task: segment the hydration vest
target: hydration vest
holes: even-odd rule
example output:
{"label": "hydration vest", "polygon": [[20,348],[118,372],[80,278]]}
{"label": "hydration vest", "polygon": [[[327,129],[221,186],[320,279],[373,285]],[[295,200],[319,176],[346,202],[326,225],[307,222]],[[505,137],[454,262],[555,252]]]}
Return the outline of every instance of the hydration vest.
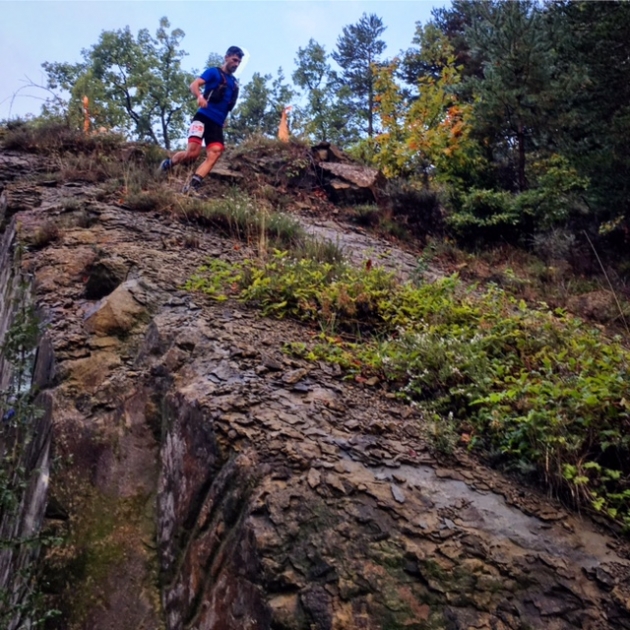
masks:
{"label": "hydration vest", "polygon": [[[220,67],[216,67],[221,77],[221,81],[218,86],[212,89],[208,88],[204,91],[204,98],[211,103],[218,103],[223,101],[227,85],[227,76]],[[234,84],[234,88],[231,99],[228,105],[228,111],[231,111],[234,107],[238,98],[239,90],[238,82],[233,77]]]}

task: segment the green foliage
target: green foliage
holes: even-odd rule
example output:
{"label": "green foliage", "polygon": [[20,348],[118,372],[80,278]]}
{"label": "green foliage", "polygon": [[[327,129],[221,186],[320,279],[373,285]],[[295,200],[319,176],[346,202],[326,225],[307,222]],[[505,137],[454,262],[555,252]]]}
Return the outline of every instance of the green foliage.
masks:
{"label": "green foliage", "polygon": [[[447,453],[453,446],[457,421],[473,427],[470,443],[492,453],[520,469],[534,469],[549,486],[630,526],[630,404],[625,387],[630,376],[630,352],[616,339],[609,339],[561,311],[550,311],[544,304],[532,309],[494,286],[484,291],[464,287],[455,275],[432,284],[401,282],[381,269],[322,264],[278,252],[267,262],[246,261],[234,266],[214,261],[192,279],[187,288],[225,299],[231,295],[261,308],[265,315],[288,316],[315,323],[325,332],[313,344],[291,347],[292,351],[312,360],[328,360],[341,366],[352,375],[377,375],[408,400],[424,407],[436,420],[431,430],[436,448]],[[361,343],[347,342],[336,336],[337,332],[360,334]]]}
{"label": "green foliage", "polygon": [[279,68],[275,79],[269,74],[254,73],[250,82],[242,88],[237,105],[230,118],[230,123],[226,130],[226,137],[233,142],[240,142],[253,135],[261,135],[275,138],[277,134],[282,111],[293,100],[294,92],[290,86],[285,83],[282,68]]}
{"label": "green foliage", "polygon": [[458,429],[451,412],[446,416],[441,416],[435,412],[428,420],[428,435],[432,447],[439,455],[452,455],[456,447],[459,439]]}
{"label": "green foliage", "polygon": [[356,24],[345,26],[342,33],[338,38],[336,50],[331,55],[343,70],[342,78],[349,88],[348,101],[354,103],[354,108],[358,121],[365,121],[365,130],[369,138],[373,136],[375,129],[374,98],[375,94],[375,80],[374,67],[379,63],[381,55],[386,47],[385,42],[379,38],[386,29],[378,15],[364,13]]}
{"label": "green foliage", "polygon": [[537,232],[543,234],[562,227],[585,212],[582,196],[588,185],[588,181],[577,173],[561,155],[553,155],[548,159],[532,163],[530,170],[535,186],[521,193],[513,193],[501,190],[471,188],[467,190],[453,190],[451,199],[453,211],[446,220],[461,240],[472,241],[483,239],[490,241],[499,238],[506,240],[522,240]]}
{"label": "green foliage", "polygon": [[523,191],[528,188],[526,173],[527,159],[532,147],[542,143],[548,130],[545,125],[546,118],[552,115],[558,98],[562,96],[562,87],[555,75],[557,68],[554,52],[554,41],[543,13],[537,4],[529,0],[514,2],[490,2],[480,5],[478,18],[473,21],[469,34],[469,41],[474,55],[478,57],[483,67],[483,76],[472,79],[476,99],[475,110],[479,132],[492,143],[496,159],[505,159],[514,175],[514,181],[504,183],[505,188]]}
{"label": "green foliage", "polygon": [[591,212],[598,220],[611,221],[623,217],[619,226],[624,233],[628,216],[630,192],[627,184],[630,176],[630,154],[626,140],[630,131],[630,118],[627,113],[630,100],[630,70],[626,62],[630,35],[630,4],[616,1],[599,3],[579,2],[553,3],[549,5],[550,16],[559,35],[557,45],[562,62],[562,72],[573,79],[573,85],[566,91],[559,118],[564,131],[561,145],[565,154],[581,175],[587,177],[590,183],[588,196]]}
{"label": "green foliage", "polygon": [[516,202],[516,198],[511,192],[489,189],[478,189],[472,188],[465,192],[455,193],[454,198],[456,210],[447,217],[447,223],[462,240],[475,241],[482,239],[494,240],[500,237],[513,239],[518,232],[518,227],[521,219]]}
{"label": "green foliage", "polygon": [[383,128],[382,132],[375,139],[378,149],[375,153],[373,161],[387,176],[409,175],[415,173],[421,176],[426,187],[433,180],[441,182],[458,182],[462,172],[478,168],[481,160],[478,144],[471,138],[472,124],[472,107],[457,97],[457,87],[461,80],[461,67],[456,64],[451,47],[443,37],[440,41],[440,50],[433,53],[436,57],[433,61],[437,74],[421,76],[417,82],[418,95],[410,99],[394,79],[400,65],[398,60],[378,71],[375,83],[377,104]]}
{"label": "green foliage", "polygon": [[154,38],[146,29],[140,30],[135,38],[128,28],[102,32],[98,43],[83,52],[84,61],[76,64],[45,62],[43,66],[48,78],[48,88],[52,90],[60,88],[71,93],[68,108],[70,123],[78,127],[83,119],[82,98],[88,95],[90,115],[95,126],[121,130],[142,141],[147,140],[170,148],[172,140],[183,135],[193,105],[187,88],[194,76],[182,70],[181,62],[186,53],[179,48],[185,33],[180,29],[168,30],[171,26],[164,16]]}
{"label": "green foliage", "polygon": [[344,256],[343,251],[338,244],[328,240],[321,240],[314,238],[306,238],[295,243],[291,250],[292,255],[298,259],[308,259],[323,263],[328,263],[334,265],[344,262]]}
{"label": "green foliage", "polygon": [[327,62],[328,56],[323,46],[310,39],[307,47],[298,49],[295,69],[292,78],[296,85],[306,93],[307,105],[299,110],[299,118],[302,122],[300,132],[315,141],[328,141],[342,145],[355,141],[358,137],[348,120],[351,113],[346,102],[350,94],[350,87],[343,83]]}

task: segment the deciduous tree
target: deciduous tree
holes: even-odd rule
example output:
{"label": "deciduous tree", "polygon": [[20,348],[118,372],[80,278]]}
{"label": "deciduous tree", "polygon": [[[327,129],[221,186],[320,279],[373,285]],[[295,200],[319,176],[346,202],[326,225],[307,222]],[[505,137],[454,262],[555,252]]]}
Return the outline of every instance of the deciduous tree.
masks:
{"label": "deciduous tree", "polygon": [[241,89],[239,100],[226,131],[227,137],[234,142],[238,142],[253,134],[259,134],[276,137],[282,111],[286,105],[290,104],[294,96],[294,92],[290,86],[286,84],[282,68],[279,68],[275,79],[269,74],[254,73],[250,82]]}
{"label": "deciduous tree", "polygon": [[154,38],[147,29],[141,30],[135,38],[129,28],[102,32],[98,42],[90,49],[81,51],[85,60],[79,64],[51,63],[42,64],[48,76],[48,87],[65,89],[70,93],[69,111],[79,112],[82,96],[87,94],[92,104],[91,114],[96,125],[123,130],[135,138],[162,144],[168,149],[174,139],[182,136],[194,104],[187,89],[194,76],[181,68],[181,60],[187,54],[179,47],[185,34],[180,28],[169,31],[170,23],[164,16]]}
{"label": "deciduous tree", "polygon": [[472,105],[460,101],[455,89],[461,80],[461,68],[456,64],[453,51],[447,39],[443,36],[434,40],[434,46],[425,52],[425,59],[435,70],[420,77],[417,84],[418,95],[409,100],[395,80],[398,61],[380,70],[376,80],[377,101],[383,129],[375,138],[378,148],[374,160],[389,176],[419,174],[427,187],[432,176],[443,182],[456,180],[465,169],[472,169],[480,158],[477,145],[471,137]]}

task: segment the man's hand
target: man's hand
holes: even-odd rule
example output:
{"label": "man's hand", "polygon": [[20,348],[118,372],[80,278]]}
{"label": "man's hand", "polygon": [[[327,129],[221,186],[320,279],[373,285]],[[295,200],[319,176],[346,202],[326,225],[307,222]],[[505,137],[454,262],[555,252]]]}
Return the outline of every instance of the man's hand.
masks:
{"label": "man's hand", "polygon": [[196,98],[197,103],[200,107],[204,108],[208,106],[208,102],[203,96],[203,92],[202,92],[205,82],[202,78],[198,77],[190,84],[189,88],[191,92]]}

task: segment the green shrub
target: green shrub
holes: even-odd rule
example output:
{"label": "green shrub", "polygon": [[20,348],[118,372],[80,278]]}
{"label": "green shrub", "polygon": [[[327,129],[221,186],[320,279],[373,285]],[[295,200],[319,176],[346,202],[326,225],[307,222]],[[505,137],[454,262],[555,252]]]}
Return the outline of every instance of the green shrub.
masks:
{"label": "green shrub", "polygon": [[491,241],[501,238],[512,240],[517,236],[521,218],[512,193],[505,191],[499,191],[473,188],[463,193],[456,193],[452,201],[454,209],[447,217],[447,224],[460,239],[476,241],[481,239]]}
{"label": "green shrub", "polygon": [[[310,346],[298,349],[304,357],[338,363],[351,374],[376,375],[406,399],[422,405],[428,412],[473,426],[471,445],[501,456],[503,461],[519,469],[539,471],[539,478],[557,491],[626,525],[630,525],[630,403],[627,399],[627,384],[630,378],[630,352],[616,339],[609,339],[561,311],[551,311],[544,305],[533,309],[493,285],[484,292],[462,286],[456,275],[431,284],[401,283],[381,269],[324,264],[278,252],[267,262],[246,261],[234,266],[214,260],[188,283],[189,290],[201,290],[221,300],[233,295],[277,317],[289,316],[314,323],[327,332]],[[361,343],[347,342],[336,336],[337,330],[360,335]],[[450,429],[445,438],[440,448],[447,449],[452,442]]]}
{"label": "green shrub", "polygon": [[411,232],[418,236],[437,235],[444,233],[444,219],[439,198],[438,191],[430,190],[408,180],[400,179],[388,180],[386,194],[391,213],[395,217],[404,217]]}
{"label": "green shrub", "polygon": [[367,227],[375,227],[379,225],[382,212],[379,207],[373,204],[361,204],[352,208],[351,214],[353,221],[362,226]]}

